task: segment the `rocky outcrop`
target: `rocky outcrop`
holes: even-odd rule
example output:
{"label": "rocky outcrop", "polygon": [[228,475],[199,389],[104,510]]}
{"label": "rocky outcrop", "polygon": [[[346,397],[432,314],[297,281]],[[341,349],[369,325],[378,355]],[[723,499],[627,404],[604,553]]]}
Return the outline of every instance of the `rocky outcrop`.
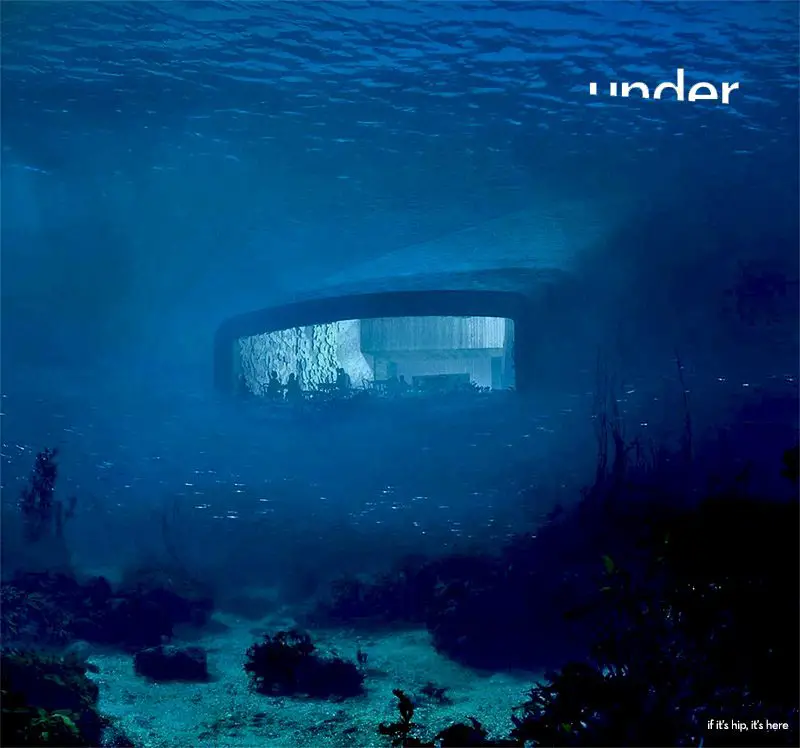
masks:
{"label": "rocky outcrop", "polygon": [[208,679],[207,658],[205,650],[196,646],[180,647],[169,645],[164,645],[156,647],[148,648],[136,653],[134,657],[134,668],[137,674],[158,681],[180,680],[185,681],[204,681]]}

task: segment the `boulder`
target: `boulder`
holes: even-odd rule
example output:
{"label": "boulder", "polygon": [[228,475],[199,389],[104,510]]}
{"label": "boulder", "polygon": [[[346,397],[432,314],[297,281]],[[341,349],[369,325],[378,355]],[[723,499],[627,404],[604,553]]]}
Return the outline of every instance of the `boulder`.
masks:
{"label": "boulder", "polygon": [[207,658],[205,650],[197,646],[181,647],[170,645],[162,645],[141,650],[134,655],[134,669],[137,674],[159,681],[179,680],[190,681],[203,681],[208,680]]}

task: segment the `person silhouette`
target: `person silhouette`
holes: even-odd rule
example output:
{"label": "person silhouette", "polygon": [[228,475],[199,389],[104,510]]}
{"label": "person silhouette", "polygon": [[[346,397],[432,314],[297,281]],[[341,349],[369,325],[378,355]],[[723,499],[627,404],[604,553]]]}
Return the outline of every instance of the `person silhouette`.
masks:
{"label": "person silhouette", "polygon": [[267,396],[271,399],[280,399],[282,394],[283,386],[279,379],[276,371],[272,371],[269,376],[267,388]]}
{"label": "person silhouette", "polygon": [[289,375],[286,386],[286,400],[292,402],[296,402],[303,399],[303,394],[298,380],[296,375],[293,373]]}
{"label": "person silhouette", "polygon": [[339,391],[344,392],[350,389],[351,381],[349,376],[342,367],[337,368],[336,386]]}

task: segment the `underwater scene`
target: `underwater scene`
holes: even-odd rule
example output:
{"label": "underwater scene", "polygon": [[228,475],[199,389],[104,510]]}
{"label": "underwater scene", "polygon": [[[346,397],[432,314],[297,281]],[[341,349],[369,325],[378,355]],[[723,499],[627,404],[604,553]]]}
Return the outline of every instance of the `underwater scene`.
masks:
{"label": "underwater scene", "polygon": [[0,2],[0,278],[1,573],[0,588],[0,745],[165,748],[399,748],[415,746],[800,746],[800,470],[798,377],[800,373],[800,27],[797,2],[437,0],[86,0]]}

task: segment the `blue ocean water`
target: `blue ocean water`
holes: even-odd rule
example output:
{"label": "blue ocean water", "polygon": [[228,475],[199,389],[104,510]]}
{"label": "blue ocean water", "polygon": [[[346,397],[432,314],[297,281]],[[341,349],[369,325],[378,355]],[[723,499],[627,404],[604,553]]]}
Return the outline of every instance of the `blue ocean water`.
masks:
{"label": "blue ocean water", "polygon": [[[742,385],[792,375],[795,367],[797,82],[797,17],[794,3],[534,3],[518,2],[6,3],[3,17],[3,345],[5,486],[25,476],[33,449],[51,441],[64,444],[65,478],[117,505],[136,491],[185,493],[210,474],[216,492],[260,482],[261,427],[227,438],[226,429],[242,429],[247,416],[210,415],[209,347],[215,326],[228,316],[354,278],[377,262],[379,277],[474,266],[514,267],[537,262],[578,274],[607,271],[595,287],[613,286],[631,305],[601,333],[570,330],[592,358],[598,341],[633,323],[634,349],[649,349],[651,337],[688,349],[706,386]],[[672,81],[681,66],[689,81],[740,82],[730,103],[588,97],[589,81]],[[745,263],[777,269],[791,282],[779,300],[755,298],[752,322],[742,324],[737,286]],[[506,247],[504,217],[529,209],[541,216],[541,242]],[[494,221],[500,224],[468,254],[453,235]],[[584,380],[539,414],[550,419],[588,395]],[[737,347],[766,348],[763,372]],[[653,368],[659,377],[672,374],[668,358],[661,354]],[[325,439],[301,460],[324,461]],[[572,351],[562,352],[564,369],[577,369]],[[361,464],[380,461],[359,445]],[[601,248],[574,259],[589,240]],[[296,450],[293,440],[277,439],[284,450]],[[392,480],[370,476],[380,490]],[[510,462],[537,456],[524,450]]]}
{"label": "blue ocean water", "polygon": [[[624,327],[659,377],[670,375],[668,358],[650,350],[654,337],[686,350],[705,386],[742,386],[792,376],[796,367],[797,19],[794,3],[539,3],[516,2],[8,3],[3,7],[3,345],[5,486],[25,475],[32,451],[46,442],[64,443],[65,479],[123,505],[136,485],[182,495],[198,474],[214,475],[215,491],[230,490],[241,471],[258,475],[261,430],[226,439],[248,416],[211,415],[209,348],[214,329],[226,317],[350,279],[412,274],[435,268],[510,267],[534,263],[579,275],[605,271],[594,288],[616,292],[623,317],[587,334],[585,320],[567,333],[589,354]],[[672,81],[679,66],[690,81],[739,81],[730,103],[588,97],[589,81]],[[766,300],[742,288],[745,266],[757,274],[777,270],[789,283]],[[529,210],[539,218],[529,241],[504,242],[504,217]],[[591,390],[576,381],[542,417],[553,418]],[[452,236],[493,222],[498,224],[469,251]],[[582,369],[572,351],[557,349],[565,370]],[[323,460],[324,439],[302,461]]]}
{"label": "blue ocean water", "polygon": [[[411,553],[499,543],[591,482],[596,455],[592,416],[598,349],[609,361],[629,434],[656,441],[676,439],[687,388],[700,443],[736,424],[736,448],[763,463],[797,426],[798,328],[798,15],[796,2],[579,2],[475,1],[47,2],[5,0],[2,13],[2,183],[2,500],[8,528],[38,450],[59,447],[59,495],[77,495],[77,514],[65,528],[77,566],[106,574],[163,552],[161,517],[172,516],[183,561],[197,570],[238,568],[247,581],[330,576]],[[540,308],[540,384],[529,398],[352,413],[274,414],[213,390],[213,334],[226,318],[312,295],[453,277],[479,288],[478,269],[515,281],[522,271],[539,273],[551,290]],[[688,84],[738,82],[729,102],[610,97],[609,82],[673,82],[680,67]],[[685,382],[676,377],[676,350],[685,367]],[[6,536],[7,565],[17,546]]]}

